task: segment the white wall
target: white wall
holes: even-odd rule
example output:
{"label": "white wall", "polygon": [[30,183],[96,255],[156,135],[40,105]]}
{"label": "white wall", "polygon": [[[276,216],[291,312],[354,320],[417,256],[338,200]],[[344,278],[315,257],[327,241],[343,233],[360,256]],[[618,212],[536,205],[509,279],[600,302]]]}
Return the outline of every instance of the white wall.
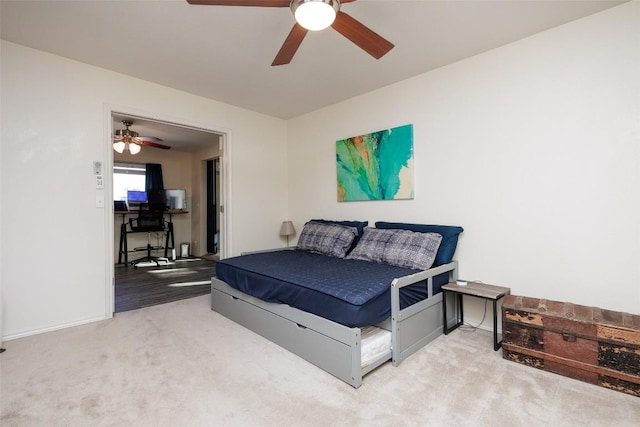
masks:
{"label": "white wall", "polygon": [[[286,121],[266,116],[2,41],[1,83],[2,87],[1,181],[2,206],[0,250],[2,254],[0,278],[4,311],[2,335],[7,339],[110,317],[108,284],[112,278],[112,211],[108,190],[96,190],[92,171],[92,161],[101,159],[108,171],[112,159],[109,108],[126,113],[218,131],[227,135],[229,165],[225,165],[230,175],[232,203],[227,205],[231,236],[228,256],[252,249],[272,247],[279,244],[279,224],[287,215],[286,176]],[[107,208],[95,208],[95,196],[106,194]]]}
{"label": "white wall", "polygon": [[[291,216],[298,228],[309,218],[379,220],[460,225],[465,228],[457,250],[462,277],[511,287],[514,294],[567,301],[640,314],[640,104],[640,3],[633,2],[609,10],[339,104],[289,121],[289,195]],[[416,176],[414,201],[357,202],[337,203],[336,190],[335,140],[409,123],[413,123]],[[483,304],[470,299],[472,322],[481,319]]]}

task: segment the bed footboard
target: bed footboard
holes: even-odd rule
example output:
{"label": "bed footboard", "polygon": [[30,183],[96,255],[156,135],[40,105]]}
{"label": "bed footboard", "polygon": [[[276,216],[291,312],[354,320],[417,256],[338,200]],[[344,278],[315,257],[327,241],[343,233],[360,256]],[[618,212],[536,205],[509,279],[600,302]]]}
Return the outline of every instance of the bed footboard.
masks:
{"label": "bed footboard", "polygon": [[[453,262],[411,275],[402,277],[394,280],[391,286],[391,317],[386,325],[392,333],[392,363],[396,367],[409,356],[443,333],[442,300],[442,292],[433,296],[433,277],[443,273],[449,273],[449,281],[456,281],[458,277],[458,261]],[[427,280],[428,292],[428,299],[421,301],[400,311],[400,302],[399,293],[401,288],[423,280]]]}

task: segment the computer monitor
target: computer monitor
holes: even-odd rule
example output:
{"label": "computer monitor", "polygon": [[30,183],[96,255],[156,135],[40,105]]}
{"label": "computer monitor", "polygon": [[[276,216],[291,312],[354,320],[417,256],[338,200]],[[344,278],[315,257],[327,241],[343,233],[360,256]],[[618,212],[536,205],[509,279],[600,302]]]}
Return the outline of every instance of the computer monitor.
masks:
{"label": "computer monitor", "polygon": [[127,200],[129,207],[133,204],[147,203],[147,193],[144,191],[132,190],[128,190],[127,193]]}
{"label": "computer monitor", "polygon": [[175,210],[186,210],[187,208],[186,194],[186,190],[182,189],[165,189],[166,199],[168,209]]}
{"label": "computer monitor", "polygon": [[117,212],[123,212],[128,211],[128,209],[127,202],[123,200],[115,200],[114,203],[114,211]]}

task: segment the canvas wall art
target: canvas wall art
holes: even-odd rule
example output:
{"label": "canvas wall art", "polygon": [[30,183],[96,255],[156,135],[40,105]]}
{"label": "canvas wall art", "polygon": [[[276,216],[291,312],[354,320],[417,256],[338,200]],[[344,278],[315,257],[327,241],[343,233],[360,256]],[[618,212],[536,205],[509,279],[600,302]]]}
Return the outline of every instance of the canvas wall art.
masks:
{"label": "canvas wall art", "polygon": [[413,175],[413,125],[408,125],[402,126],[336,141],[337,175],[337,183],[338,201],[392,200],[413,199],[414,195]]}

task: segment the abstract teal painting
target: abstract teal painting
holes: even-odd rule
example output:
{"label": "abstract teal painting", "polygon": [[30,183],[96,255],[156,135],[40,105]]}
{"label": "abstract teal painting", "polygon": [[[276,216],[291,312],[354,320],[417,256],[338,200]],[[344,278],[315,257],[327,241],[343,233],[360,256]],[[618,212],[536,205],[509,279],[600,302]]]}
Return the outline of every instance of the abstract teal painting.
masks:
{"label": "abstract teal painting", "polygon": [[338,201],[390,200],[413,199],[414,195],[413,180],[413,125],[408,125],[402,126],[336,141],[337,175],[337,183]]}

